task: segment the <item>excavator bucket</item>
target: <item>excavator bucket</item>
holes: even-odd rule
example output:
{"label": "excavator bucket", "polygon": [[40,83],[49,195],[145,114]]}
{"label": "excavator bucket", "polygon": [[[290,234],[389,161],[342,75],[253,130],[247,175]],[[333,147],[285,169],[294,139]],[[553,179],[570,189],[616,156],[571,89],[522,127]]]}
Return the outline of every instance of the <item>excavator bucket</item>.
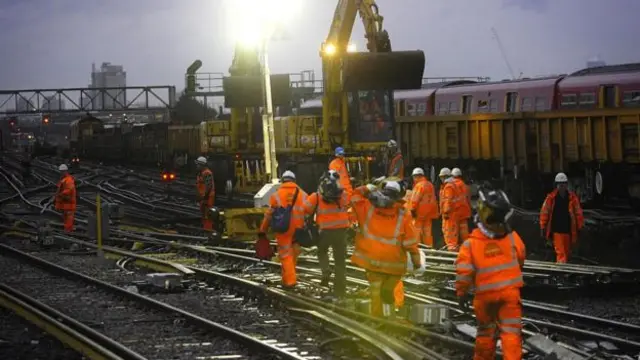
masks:
{"label": "excavator bucket", "polygon": [[[255,107],[260,107],[264,105],[264,95],[262,83],[264,77],[260,76],[232,76],[223,78],[223,87],[225,103],[225,107],[230,108]],[[290,78],[288,74],[277,74],[271,76],[272,101],[274,106],[288,105],[291,100],[291,95]]]}
{"label": "excavator bucket", "polygon": [[397,52],[375,53],[348,53],[344,59],[343,68],[343,89],[346,91],[371,90],[397,90],[420,89],[422,85],[425,63],[425,56],[423,51],[401,51]]}

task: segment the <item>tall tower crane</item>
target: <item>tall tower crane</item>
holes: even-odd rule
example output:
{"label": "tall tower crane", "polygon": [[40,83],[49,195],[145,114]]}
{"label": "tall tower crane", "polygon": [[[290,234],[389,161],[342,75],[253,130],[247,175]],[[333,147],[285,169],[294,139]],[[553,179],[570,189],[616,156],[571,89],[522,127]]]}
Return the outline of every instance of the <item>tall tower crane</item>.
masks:
{"label": "tall tower crane", "polygon": [[491,30],[495,40],[496,40],[498,46],[501,53],[501,55],[508,69],[511,76],[512,80],[515,80],[516,78],[510,63],[506,55],[503,45],[497,32],[495,28],[493,27],[492,26]]}

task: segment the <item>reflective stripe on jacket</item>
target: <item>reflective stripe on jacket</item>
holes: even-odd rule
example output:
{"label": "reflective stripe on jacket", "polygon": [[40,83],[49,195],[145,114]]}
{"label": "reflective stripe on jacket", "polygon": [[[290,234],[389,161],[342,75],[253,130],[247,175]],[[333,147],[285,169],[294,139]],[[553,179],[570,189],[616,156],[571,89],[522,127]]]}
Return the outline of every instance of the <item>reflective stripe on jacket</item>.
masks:
{"label": "reflective stripe on jacket", "polygon": [[433,185],[424,176],[420,176],[419,180],[414,184],[408,206],[409,210],[415,211],[417,215],[416,220],[436,219],[438,216],[438,209],[437,200],[435,196],[435,191]]}
{"label": "reflective stripe on jacket", "polygon": [[214,186],[213,173],[208,168],[204,168],[198,173],[196,181],[196,185],[199,197],[201,201],[206,201],[205,197],[206,197],[208,191],[208,198],[212,200],[215,196],[215,190]]}
{"label": "reflective stripe on jacket", "polygon": [[[584,220],[583,213],[578,196],[574,192],[567,190],[569,198],[569,213],[571,221],[571,236],[573,240],[576,240],[578,231],[584,226]],[[551,229],[552,217],[556,198],[558,195],[558,190],[556,189],[547,195],[547,196],[541,208],[540,217],[540,228],[544,230],[547,239],[551,239]]]}
{"label": "reflective stripe on jacket", "polygon": [[294,183],[292,182],[286,182],[281,184],[277,191],[271,195],[269,200],[270,206],[265,214],[260,228],[260,232],[267,232],[270,224],[273,209],[279,207],[284,207],[291,205],[296,189],[299,190],[295,203],[292,208],[289,231],[283,235],[293,235],[296,229],[304,227],[305,207],[309,207],[307,194]]}
{"label": "reflective stripe on jacket", "polygon": [[307,205],[305,205],[305,213],[308,215],[313,214],[314,210],[316,214],[315,221],[319,230],[348,228],[351,223],[349,219],[348,208],[349,204],[347,200],[348,195],[344,191],[338,203],[329,203],[323,200],[321,195],[314,193],[308,197]]}
{"label": "reflective stripe on jacket", "polygon": [[439,202],[440,208],[440,212],[444,218],[448,218],[452,219],[455,218],[455,211],[458,207],[457,198],[457,190],[454,184],[452,178],[448,178],[441,184],[439,196],[440,196]]}
{"label": "reflective stripe on jacket", "polygon": [[476,228],[460,248],[456,262],[456,280],[455,285],[457,296],[462,296],[474,285],[476,294],[498,291],[507,288],[519,288],[523,286],[522,269],[525,259],[525,246],[522,240],[516,232],[512,232],[499,239],[492,239],[485,235],[480,228]]}
{"label": "reflective stripe on jacket", "polygon": [[59,181],[57,185],[57,189],[54,201],[54,206],[56,210],[72,211],[76,210],[76,192],[75,181],[73,177],[69,173]]}
{"label": "reflective stripe on jacket", "polygon": [[468,219],[471,217],[472,210],[471,212],[470,191],[468,185],[460,178],[454,178],[453,183],[456,187],[457,201],[458,208],[456,212],[459,220],[463,220]]}

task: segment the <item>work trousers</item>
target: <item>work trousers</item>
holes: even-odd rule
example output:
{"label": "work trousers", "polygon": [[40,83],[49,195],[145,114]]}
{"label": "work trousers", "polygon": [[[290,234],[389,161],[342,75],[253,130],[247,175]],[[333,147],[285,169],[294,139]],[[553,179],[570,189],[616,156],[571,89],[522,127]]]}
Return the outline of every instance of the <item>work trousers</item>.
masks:
{"label": "work trousers", "polygon": [[468,218],[466,219],[460,219],[458,223],[458,234],[460,241],[459,243],[461,244],[468,239],[469,235],[469,227]]}
{"label": "work trousers", "polygon": [[556,254],[556,263],[567,263],[571,250],[572,246],[571,235],[566,233],[553,233],[552,238],[554,247]]}
{"label": "work trousers", "polygon": [[278,246],[278,253],[281,265],[281,274],[283,287],[292,287],[296,285],[296,270],[297,258],[300,253],[300,246],[293,243],[293,231],[290,231],[284,234],[280,234],[276,235],[276,239]]}
{"label": "work trousers", "polygon": [[396,308],[402,308],[404,305],[405,296],[404,295],[404,288],[402,279],[400,278],[397,284],[394,288],[394,304]]}
{"label": "work trousers", "polygon": [[62,213],[63,218],[64,232],[69,233],[71,233],[73,230],[75,211],[71,211],[63,210]]}
{"label": "work trousers", "polygon": [[457,251],[459,243],[459,236],[458,232],[459,228],[458,220],[452,218],[446,219],[442,218],[442,230],[445,243],[447,247],[447,250],[452,251]]}
{"label": "work trousers", "polygon": [[495,331],[497,327],[500,332],[504,360],[520,360],[522,356],[522,341],[521,337],[522,321],[522,313],[520,293],[520,288],[510,288],[487,293],[476,295],[473,302],[478,328],[475,345],[474,360],[480,360],[495,359],[496,345]]}
{"label": "work trousers", "polygon": [[340,229],[328,229],[320,231],[318,245],[318,259],[324,277],[328,278],[330,274],[329,258],[328,253],[329,248],[333,249],[335,279],[334,280],[334,294],[339,297],[345,296],[346,287],[346,277],[347,227]]}
{"label": "work trousers", "polygon": [[394,291],[399,281],[401,281],[401,276],[376,272],[369,271],[365,272],[370,286],[371,306],[371,315],[379,317],[383,316],[387,317],[394,314]]}
{"label": "work trousers", "polygon": [[213,227],[213,222],[211,218],[209,209],[214,205],[214,197],[210,197],[205,200],[201,200],[200,207],[201,212],[203,229],[206,231],[210,231],[214,230]]}
{"label": "work trousers", "polygon": [[414,225],[416,231],[419,235],[421,243],[430,247],[433,247],[434,243],[433,242],[432,223],[432,219],[426,219],[422,220],[415,220]]}

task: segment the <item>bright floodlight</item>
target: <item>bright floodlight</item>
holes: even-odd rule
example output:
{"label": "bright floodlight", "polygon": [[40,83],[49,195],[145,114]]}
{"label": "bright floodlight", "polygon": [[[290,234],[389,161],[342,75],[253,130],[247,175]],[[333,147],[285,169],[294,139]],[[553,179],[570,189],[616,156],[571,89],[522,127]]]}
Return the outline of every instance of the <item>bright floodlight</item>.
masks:
{"label": "bright floodlight", "polygon": [[349,44],[347,48],[347,52],[355,52],[357,51],[356,46],[355,44]]}
{"label": "bright floodlight", "polygon": [[270,37],[277,28],[286,24],[295,16],[300,7],[302,0],[227,0],[226,5],[228,12],[228,18],[232,20],[233,28],[232,32],[237,41],[243,45],[248,46],[256,46],[264,39]]}
{"label": "bright floodlight", "polygon": [[326,44],[323,49],[324,53],[330,56],[336,53],[336,49],[335,45],[331,44]]}

